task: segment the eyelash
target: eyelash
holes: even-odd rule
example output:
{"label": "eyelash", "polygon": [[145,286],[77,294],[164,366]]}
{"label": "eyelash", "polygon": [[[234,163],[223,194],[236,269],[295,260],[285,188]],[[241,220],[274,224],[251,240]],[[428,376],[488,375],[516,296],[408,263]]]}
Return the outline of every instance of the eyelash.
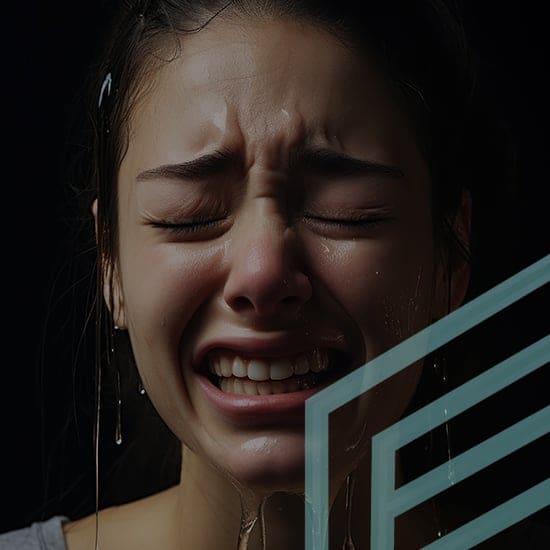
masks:
{"label": "eyelash", "polygon": [[306,215],[303,219],[326,225],[339,227],[345,229],[364,229],[376,226],[383,222],[388,220],[390,218],[372,218],[374,217],[366,218],[348,219],[332,218],[328,218],[310,215]]}
{"label": "eyelash", "polygon": [[[363,218],[351,219],[327,218],[309,215],[305,215],[303,220],[332,227],[336,227],[345,230],[358,229],[360,230],[375,227],[389,218]],[[213,219],[198,219],[184,223],[177,224],[168,222],[155,222],[150,225],[165,230],[177,235],[191,235],[200,231],[214,228],[223,222],[225,217]]]}
{"label": "eyelash", "polygon": [[154,227],[169,231],[178,235],[185,234],[192,234],[202,230],[210,229],[215,227],[225,220],[225,218],[218,218],[216,219],[198,219],[184,223],[177,224],[168,222],[155,222],[151,224]]}

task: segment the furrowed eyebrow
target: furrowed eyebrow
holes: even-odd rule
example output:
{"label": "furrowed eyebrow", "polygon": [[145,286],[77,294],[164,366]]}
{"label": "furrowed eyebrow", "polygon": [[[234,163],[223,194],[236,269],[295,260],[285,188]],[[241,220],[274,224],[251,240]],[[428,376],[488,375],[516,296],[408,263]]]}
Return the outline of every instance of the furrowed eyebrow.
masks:
{"label": "furrowed eyebrow", "polygon": [[319,149],[306,149],[296,152],[291,159],[291,164],[298,167],[307,172],[312,172],[321,176],[379,176],[400,179],[404,179],[404,174],[400,168],[372,161],[358,159],[330,149],[321,148]]}
{"label": "furrowed eyebrow", "polygon": [[[404,173],[396,167],[376,162],[359,159],[330,149],[320,148],[318,149],[301,149],[292,153],[289,162],[291,170],[299,169],[308,172],[327,177],[336,176],[379,176],[397,179],[404,179]],[[238,154],[227,149],[222,149],[182,163],[162,165],[142,172],[137,176],[136,181],[147,181],[159,179],[184,180],[188,179],[195,180],[210,178],[225,173],[240,162]]]}
{"label": "furrowed eyebrow", "polygon": [[147,181],[159,179],[185,180],[186,179],[204,179],[210,177],[217,176],[225,172],[233,166],[238,163],[238,155],[226,149],[222,149],[194,159],[175,164],[169,164],[146,170],[140,173],[135,180],[140,181]]}

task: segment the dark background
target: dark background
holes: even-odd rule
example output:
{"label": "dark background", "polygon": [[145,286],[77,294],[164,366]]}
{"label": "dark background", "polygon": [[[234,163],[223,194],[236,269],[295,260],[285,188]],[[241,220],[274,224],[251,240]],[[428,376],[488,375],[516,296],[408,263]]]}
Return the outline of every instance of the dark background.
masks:
{"label": "dark background", "polygon": [[[3,318],[4,358],[0,381],[2,437],[1,441],[0,532],[17,528],[55,513],[75,515],[90,512],[93,505],[93,448],[91,442],[92,415],[82,414],[77,425],[71,420],[73,395],[91,403],[93,394],[72,391],[74,368],[91,369],[86,360],[73,364],[73,343],[82,327],[69,320],[71,307],[63,293],[72,289],[71,274],[66,265],[74,208],[67,195],[63,169],[69,136],[67,132],[81,85],[87,73],[98,32],[104,20],[105,2],[80,1],[22,2],[17,13],[4,15],[3,98],[3,157],[2,214],[4,219],[3,260],[5,314]],[[550,252],[547,106],[550,95],[547,77],[548,59],[546,6],[544,2],[509,3],[471,0],[463,3],[466,26],[482,62],[482,74],[498,109],[506,116],[518,153],[521,191],[509,220],[520,246],[509,246],[518,270]],[[538,292],[535,300],[527,301],[508,318],[505,339],[515,338],[516,330],[525,338],[549,332],[540,329],[548,319],[548,309],[540,306],[549,294]],[[522,400],[548,404],[548,376],[536,380],[522,394]],[[87,288],[75,285],[75,292],[83,301]],[[107,449],[108,461],[117,462],[117,451]],[[533,452],[542,466],[542,445]],[[81,380],[91,379],[92,373],[84,373]],[[84,355],[90,351],[84,343]]]}

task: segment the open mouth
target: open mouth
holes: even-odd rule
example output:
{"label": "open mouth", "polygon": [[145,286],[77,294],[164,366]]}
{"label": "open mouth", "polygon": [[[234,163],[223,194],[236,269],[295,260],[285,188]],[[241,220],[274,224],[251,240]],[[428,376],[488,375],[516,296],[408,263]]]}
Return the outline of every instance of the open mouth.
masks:
{"label": "open mouth", "polygon": [[349,362],[343,353],[334,350],[320,349],[315,349],[288,357],[267,358],[249,357],[242,356],[230,350],[220,349],[210,350],[205,358],[206,374],[209,380],[220,390],[225,393],[255,396],[280,394],[297,392],[312,389],[325,383],[336,376],[342,375]]}

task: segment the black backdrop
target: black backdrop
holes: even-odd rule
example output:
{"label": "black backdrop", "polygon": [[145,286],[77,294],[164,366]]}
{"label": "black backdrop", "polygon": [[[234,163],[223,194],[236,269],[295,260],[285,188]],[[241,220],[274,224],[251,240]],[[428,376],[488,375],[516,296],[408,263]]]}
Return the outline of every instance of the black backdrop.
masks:
{"label": "black backdrop", "polygon": [[[71,345],[59,337],[49,349],[43,366],[42,330],[51,309],[50,290],[68,252],[66,241],[71,213],[64,187],[62,166],[69,120],[74,107],[75,96],[85,76],[104,13],[104,2],[62,0],[55,2],[22,2],[15,14],[4,14],[3,99],[2,216],[4,220],[3,271],[4,305],[2,374],[0,378],[1,440],[0,532],[22,526],[49,513],[75,513],[63,507],[63,498],[44,508],[44,471],[56,472],[62,460],[66,478],[59,485],[66,490],[71,484],[71,477],[80,476],[70,503],[90,499],[93,489],[93,461],[89,427],[84,420],[79,447],[70,446],[49,465],[43,457],[43,441],[61,432],[70,407]],[[514,227],[519,243],[517,267],[525,266],[550,252],[547,103],[550,95],[546,75],[548,67],[547,24],[544,2],[503,3],[492,0],[462,2],[469,34],[482,59],[482,69],[500,110],[505,113],[517,145],[522,193],[508,222]],[[526,334],[539,332],[548,309],[526,305],[522,314],[521,329]],[[58,308],[49,331],[58,335],[66,330],[68,339],[75,336],[63,322],[70,312]],[[548,403],[549,389],[539,388],[539,400]],[[61,287],[71,285],[65,274],[60,276]],[[45,412],[41,405],[43,399],[47,405]],[[41,383],[42,372],[47,380]]]}

